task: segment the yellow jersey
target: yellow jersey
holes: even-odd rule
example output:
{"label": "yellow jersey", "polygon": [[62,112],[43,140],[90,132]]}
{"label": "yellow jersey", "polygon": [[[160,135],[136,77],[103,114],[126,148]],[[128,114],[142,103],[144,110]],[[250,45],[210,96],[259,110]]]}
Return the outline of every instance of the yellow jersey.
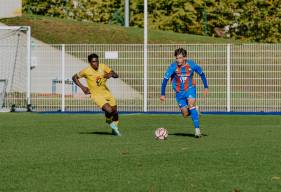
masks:
{"label": "yellow jersey", "polygon": [[78,73],[77,74],[79,78],[85,78],[87,82],[88,87],[90,90],[91,94],[101,94],[106,92],[109,91],[108,86],[107,88],[106,83],[107,79],[103,77],[105,73],[109,73],[112,69],[106,65],[101,63],[100,63],[98,68],[97,70],[93,69],[90,65],[82,70]]}

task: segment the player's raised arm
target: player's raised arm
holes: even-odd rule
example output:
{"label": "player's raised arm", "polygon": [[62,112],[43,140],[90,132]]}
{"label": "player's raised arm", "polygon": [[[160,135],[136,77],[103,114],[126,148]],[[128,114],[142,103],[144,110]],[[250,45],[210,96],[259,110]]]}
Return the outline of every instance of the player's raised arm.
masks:
{"label": "player's raised arm", "polygon": [[117,73],[115,71],[111,70],[109,73],[105,73],[104,76],[104,78],[108,79],[112,77],[113,78],[118,78],[119,77]]}
{"label": "player's raised arm", "polygon": [[117,73],[114,71],[108,66],[104,64],[103,66],[104,66],[103,72],[104,70],[104,76],[102,76],[106,79],[108,79],[112,77],[113,78],[118,78],[119,77]]}
{"label": "player's raised arm", "polygon": [[195,67],[195,72],[200,75],[202,82],[204,86],[203,95],[206,96],[208,92],[208,84],[207,79],[205,75],[205,74],[202,69],[198,64],[194,63]]}
{"label": "player's raised arm", "polygon": [[86,94],[90,94],[90,92],[89,88],[83,85],[79,80],[79,76],[76,74],[74,74],[72,78],[73,82],[79,87],[80,87],[82,91]]}
{"label": "player's raised arm", "polygon": [[162,81],[161,89],[161,93],[160,100],[163,101],[166,99],[165,94],[167,84],[170,78],[173,74],[175,70],[175,64],[171,64],[165,73],[164,77]]}
{"label": "player's raised arm", "polygon": [[161,89],[161,93],[160,100],[163,101],[167,98],[165,96],[165,92],[167,84],[167,83],[169,79],[167,79],[164,77],[162,81]]}

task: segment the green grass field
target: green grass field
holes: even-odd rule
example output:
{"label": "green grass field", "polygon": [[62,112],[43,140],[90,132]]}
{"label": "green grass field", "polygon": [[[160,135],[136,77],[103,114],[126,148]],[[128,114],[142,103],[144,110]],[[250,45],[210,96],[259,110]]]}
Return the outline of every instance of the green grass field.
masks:
{"label": "green grass field", "polygon": [[[249,116],[205,115],[201,116],[202,125],[205,136],[199,139],[194,139],[191,119],[184,119],[179,115],[141,115],[135,114],[129,115],[121,114],[120,128],[124,136],[116,137],[110,135],[111,131],[106,125],[102,114],[48,114],[26,113],[0,113],[0,191],[6,192],[15,191],[57,191],[61,192],[66,191],[150,191],[166,191],[177,192],[181,191],[198,192],[202,191],[243,192],[266,192],[281,191],[281,116]],[[158,141],[154,139],[154,130],[159,127],[166,127],[169,132],[168,140]]]}

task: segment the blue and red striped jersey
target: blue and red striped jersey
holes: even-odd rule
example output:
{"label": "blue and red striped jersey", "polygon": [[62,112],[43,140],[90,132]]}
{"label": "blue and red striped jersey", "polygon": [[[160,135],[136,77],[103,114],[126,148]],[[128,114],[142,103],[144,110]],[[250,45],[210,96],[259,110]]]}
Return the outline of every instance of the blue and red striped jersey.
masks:
{"label": "blue and red striped jersey", "polygon": [[194,73],[195,72],[199,74],[200,75],[203,82],[205,88],[208,88],[207,82],[204,74],[201,67],[196,63],[192,60],[190,59],[188,60],[187,60],[186,64],[178,66],[176,62],[172,63],[168,68],[164,76],[164,79],[170,79],[171,77],[172,85],[174,91],[179,92],[183,91],[187,91],[189,87],[194,86],[196,86],[195,80],[193,79]]}

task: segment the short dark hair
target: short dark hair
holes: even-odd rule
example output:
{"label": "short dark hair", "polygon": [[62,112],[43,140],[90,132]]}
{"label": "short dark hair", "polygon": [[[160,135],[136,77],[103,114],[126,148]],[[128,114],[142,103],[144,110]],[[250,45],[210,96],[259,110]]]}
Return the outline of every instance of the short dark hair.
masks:
{"label": "short dark hair", "polygon": [[182,48],[179,48],[175,50],[174,55],[176,58],[178,55],[182,55],[184,57],[188,56],[187,55],[187,51],[186,50]]}
{"label": "short dark hair", "polygon": [[89,55],[88,56],[88,62],[91,62],[93,58],[97,58],[98,60],[99,56],[97,54],[93,53]]}

